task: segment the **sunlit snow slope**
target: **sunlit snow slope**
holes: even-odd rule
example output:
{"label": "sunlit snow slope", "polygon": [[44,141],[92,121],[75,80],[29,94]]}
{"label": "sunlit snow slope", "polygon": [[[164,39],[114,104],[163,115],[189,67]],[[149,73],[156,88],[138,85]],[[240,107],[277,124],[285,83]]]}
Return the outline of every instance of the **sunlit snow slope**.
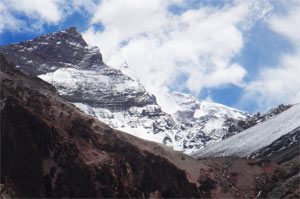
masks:
{"label": "sunlit snow slope", "polygon": [[238,134],[228,138],[222,141],[209,146],[191,155],[196,158],[203,157],[216,157],[225,156],[246,157],[250,155],[257,150],[269,145],[283,136],[288,134],[292,132],[296,129],[300,127],[300,104],[297,104],[292,107],[276,116],[275,116],[264,122],[258,124]]}

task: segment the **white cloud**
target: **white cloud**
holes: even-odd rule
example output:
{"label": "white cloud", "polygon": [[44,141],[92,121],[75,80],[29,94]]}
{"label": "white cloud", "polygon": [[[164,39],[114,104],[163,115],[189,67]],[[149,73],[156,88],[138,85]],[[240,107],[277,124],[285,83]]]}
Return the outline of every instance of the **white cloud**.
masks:
{"label": "white cloud", "polygon": [[63,9],[64,15],[64,17],[68,17],[66,16],[73,14],[74,12],[78,12],[82,15],[91,15],[96,12],[97,6],[97,2],[100,0],[62,0],[64,1],[60,2],[60,7],[62,11]]}
{"label": "white cloud", "polygon": [[300,1],[298,1],[298,4],[293,4],[293,6],[291,7],[287,16],[275,16],[272,18],[271,19],[269,23],[271,27],[271,29],[289,38],[293,41],[299,42],[300,40],[300,36],[299,32],[300,30]]}
{"label": "white cloud", "polygon": [[283,56],[280,65],[276,68],[266,68],[261,71],[258,80],[251,83],[246,87],[246,95],[244,100],[253,101],[258,105],[258,110],[266,110],[279,104],[295,103],[300,102],[300,79],[299,77],[300,73],[300,69],[299,65],[300,61],[300,54],[298,51],[297,54]]}
{"label": "white cloud", "polygon": [[[61,22],[68,16],[75,12],[85,12],[89,14],[94,13],[96,6],[96,0],[3,0],[0,3],[0,32],[7,30],[14,32],[17,31],[21,31],[25,32],[32,31],[42,31],[44,23],[45,24],[57,25]],[[20,18],[23,14],[26,18]]]}
{"label": "white cloud", "polygon": [[288,7],[289,7],[287,15],[273,15],[269,21],[269,25],[272,30],[288,38],[294,45],[294,52],[290,54],[282,54],[279,62],[276,67],[264,67],[260,72],[257,79],[246,86],[246,93],[243,100],[247,102],[255,102],[260,110],[266,110],[279,104],[284,103],[295,103],[300,102],[300,33],[300,1],[290,1]]}
{"label": "white cloud", "polygon": [[26,25],[24,21],[16,19],[11,13],[6,10],[6,6],[5,6],[4,2],[0,2],[0,33],[5,29],[20,31],[23,28],[21,27],[25,27]]}
{"label": "white cloud", "polygon": [[[0,3],[1,15],[0,13],[1,18],[2,26],[0,24],[0,32],[6,30],[13,31],[25,31],[23,32],[41,30],[43,24],[57,24],[62,18],[63,14],[59,7],[59,4],[64,2],[64,0],[42,0],[44,1],[38,0],[3,0],[3,3]],[[20,14],[26,16],[29,20],[24,19],[20,18]]]}
{"label": "white cloud", "polygon": [[[231,59],[240,52],[244,45],[243,31],[252,27],[252,21],[258,18],[263,18],[270,8],[269,4],[262,3],[258,4],[252,1],[237,1],[227,5],[222,8],[216,8],[208,6],[197,9],[188,9],[179,15],[174,15],[168,11],[168,6],[175,2],[178,6],[186,7],[185,1],[135,0],[116,0],[112,1],[104,0],[100,3],[90,25],[100,23],[104,26],[104,31],[100,32],[91,27],[91,28],[82,34],[89,44],[99,46],[102,52],[105,61],[112,66],[120,65],[125,60],[141,80],[148,90],[160,97],[163,91],[166,91],[168,86],[176,84],[176,78],[178,78],[183,74],[187,79],[184,86],[195,94],[200,93],[202,88],[215,88],[227,84],[234,84],[239,86],[243,84],[243,79],[247,72],[244,68],[236,63],[232,63]],[[181,85],[175,85],[178,87],[184,87]]]}
{"label": "white cloud", "polygon": [[58,7],[59,0],[42,0],[44,1],[38,0],[10,0],[9,2],[8,0],[8,5],[12,7],[17,11],[26,13],[27,16],[31,16],[32,18],[36,18],[40,17],[45,20],[49,22],[54,23],[58,22],[60,19],[62,14],[59,12]]}

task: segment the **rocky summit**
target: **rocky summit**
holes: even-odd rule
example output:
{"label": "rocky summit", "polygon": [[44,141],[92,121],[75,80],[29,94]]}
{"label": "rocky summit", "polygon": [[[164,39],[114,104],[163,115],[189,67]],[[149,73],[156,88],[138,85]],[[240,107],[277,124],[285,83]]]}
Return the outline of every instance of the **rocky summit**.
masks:
{"label": "rocky summit", "polygon": [[8,63],[1,54],[0,61],[1,65],[0,78],[1,85],[0,94],[1,126],[1,169],[0,190],[1,198],[161,198],[234,198],[299,197],[299,191],[297,187],[297,162],[295,158],[289,161],[283,161],[282,165],[278,165],[269,161],[253,160],[227,157],[223,158],[209,158],[197,160],[180,152],[172,150],[168,147],[144,140],[116,130],[90,116],[85,114],[73,105],[68,103],[60,97],[55,87],[37,77],[21,72],[14,64]]}
{"label": "rocky summit", "polygon": [[44,74],[46,73],[55,71],[60,68],[64,68],[72,66],[78,68],[88,68],[94,65],[104,64],[103,63],[102,57],[97,47],[89,47],[82,37],[77,31],[75,27],[72,27],[66,30],[58,32],[54,34],[49,34],[39,37],[38,37],[33,40],[22,42],[19,43],[1,47],[1,52],[6,56],[8,60],[14,60],[14,63],[23,71],[36,75]]}
{"label": "rocky summit", "polygon": [[[219,104],[201,101],[192,96],[177,92],[171,94],[170,99],[173,103],[174,111],[167,113],[163,109],[156,101],[156,97],[148,92],[138,79],[132,76],[128,67],[121,70],[107,65],[103,62],[101,53],[97,47],[88,46],[76,28],[73,27],[66,30],[53,33],[38,37],[32,40],[0,47],[2,53],[6,56],[9,61],[13,61],[19,69],[32,75],[36,75],[55,86],[58,91],[60,96],[67,101],[72,103],[86,113],[110,125],[112,128],[121,130],[142,138],[164,144],[176,150],[182,151],[189,154],[211,144],[222,140],[229,132],[229,127],[252,116],[245,112],[228,107]],[[234,134],[238,132],[231,129],[230,133]]]}

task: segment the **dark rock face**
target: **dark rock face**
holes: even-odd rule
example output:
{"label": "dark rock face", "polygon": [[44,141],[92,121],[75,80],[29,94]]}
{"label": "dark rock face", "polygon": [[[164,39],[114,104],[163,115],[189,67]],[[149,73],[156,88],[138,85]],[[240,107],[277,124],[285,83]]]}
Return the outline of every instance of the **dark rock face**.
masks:
{"label": "dark rock face", "polygon": [[99,49],[95,47],[92,48],[88,46],[79,33],[77,32],[75,27],[72,27],[66,30],[58,32],[54,34],[53,33],[38,37],[31,41],[19,42],[21,43],[1,47],[1,52],[6,56],[8,60],[12,61],[23,71],[36,75],[44,74],[48,72],[53,72],[59,68],[63,68],[73,66],[80,68],[85,68],[90,67],[94,65],[103,65],[102,55],[99,53]]}

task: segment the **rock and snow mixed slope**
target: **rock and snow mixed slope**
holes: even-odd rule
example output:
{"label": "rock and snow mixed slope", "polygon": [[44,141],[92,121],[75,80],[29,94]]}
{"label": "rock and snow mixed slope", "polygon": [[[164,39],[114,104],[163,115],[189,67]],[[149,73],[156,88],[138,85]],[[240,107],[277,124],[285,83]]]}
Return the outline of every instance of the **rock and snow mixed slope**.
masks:
{"label": "rock and snow mixed slope", "polygon": [[[281,162],[286,160],[284,159],[288,159],[292,156],[297,153],[300,153],[300,125],[299,127],[290,132],[289,133],[282,136],[268,145],[255,151],[248,156],[248,158],[264,158],[273,160],[275,162]],[[300,160],[299,158],[299,162],[300,164]]]}
{"label": "rock and snow mixed slope", "polygon": [[[261,149],[275,144],[280,140],[289,142],[288,143],[287,147],[294,144],[299,142],[300,113],[300,104],[296,104],[287,110],[271,118],[248,129],[236,135],[230,137],[220,142],[207,147],[191,155],[196,158],[203,157],[215,157],[226,156],[245,157],[253,155],[253,153],[257,152]],[[282,146],[281,144],[276,146]],[[283,146],[282,150],[285,148]],[[258,156],[259,154],[254,155]],[[289,138],[285,137],[288,136]]]}
{"label": "rock and snow mixed slope", "polygon": [[[172,92],[169,97],[169,100],[172,105],[173,109],[170,113],[176,121],[182,124],[183,128],[189,129],[193,134],[202,134],[208,138],[209,138],[208,143],[216,142],[221,140],[223,136],[227,135],[229,126],[235,121],[244,120],[252,115],[248,113],[219,104],[210,102],[202,101],[193,96],[189,94],[185,94],[180,92]],[[231,119],[231,122],[228,122],[228,119]]]}
{"label": "rock and snow mixed slope", "polygon": [[107,65],[103,62],[101,53],[97,47],[89,47],[75,28],[69,28],[67,30],[49,34],[28,41],[1,47],[1,51],[7,58],[7,59],[16,63],[17,67],[26,72],[36,75],[54,85],[58,90],[60,95],[66,100],[74,104],[82,110],[115,128],[145,139],[165,144],[176,150],[180,150],[186,153],[190,153],[200,149],[209,144],[220,141],[228,132],[228,129],[231,123],[226,122],[229,118],[233,122],[245,119],[249,114],[218,104],[199,101],[193,96],[177,92],[170,95],[175,105],[173,113],[169,114],[163,111],[161,107],[157,104],[155,96],[151,95],[136,78],[132,78],[128,73]]}

